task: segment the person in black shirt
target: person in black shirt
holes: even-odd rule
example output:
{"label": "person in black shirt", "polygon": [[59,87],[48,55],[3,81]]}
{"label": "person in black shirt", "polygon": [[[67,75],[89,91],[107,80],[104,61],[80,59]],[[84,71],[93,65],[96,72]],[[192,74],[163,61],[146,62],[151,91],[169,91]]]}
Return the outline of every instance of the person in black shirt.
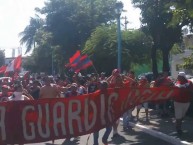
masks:
{"label": "person in black shirt", "polygon": [[98,91],[98,85],[99,85],[97,76],[94,74],[92,74],[90,79],[90,83],[88,85],[88,93],[92,93],[96,91],[97,89]]}
{"label": "person in black shirt", "polygon": [[30,93],[32,97],[36,100],[40,98],[39,97],[40,89],[41,85],[38,80],[34,80],[32,86]]}

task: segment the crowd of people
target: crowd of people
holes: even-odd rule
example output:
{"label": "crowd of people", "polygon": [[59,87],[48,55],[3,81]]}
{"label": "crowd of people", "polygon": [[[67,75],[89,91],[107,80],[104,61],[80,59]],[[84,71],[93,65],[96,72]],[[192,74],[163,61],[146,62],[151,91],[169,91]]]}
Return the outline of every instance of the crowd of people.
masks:
{"label": "crowd of people", "polygon": [[[141,76],[140,78],[136,78],[134,71],[130,71],[126,74],[121,74],[118,69],[113,69],[111,76],[106,76],[103,71],[101,74],[93,73],[84,78],[80,73],[75,73],[70,80],[68,79],[63,80],[59,77],[47,76],[40,77],[42,76],[33,77],[28,80],[15,80],[14,82],[10,82],[5,80],[0,82],[1,90],[0,98],[0,102],[8,101],[29,100],[36,100],[46,98],[67,98],[89,93],[92,93],[98,90],[104,91],[110,88],[136,87],[144,88],[155,87],[163,87],[161,86],[184,88],[193,89],[192,82],[187,79],[185,72],[179,72],[178,76],[175,81],[170,79],[167,72],[165,72],[156,79],[150,82],[147,80],[146,76]],[[178,134],[182,134],[182,123],[191,101],[191,94],[185,93],[180,95],[180,97],[173,98],[173,100],[162,101],[160,102],[156,102],[156,109],[160,109],[159,110],[161,117],[167,117],[169,114],[168,107],[167,103],[171,103],[174,107],[176,122],[176,130]],[[102,143],[106,144],[110,133],[113,131],[113,139],[119,136],[118,130],[119,120],[118,120],[111,126],[107,126],[105,134],[102,138]],[[126,131],[129,129],[129,119],[131,119],[134,108],[132,108],[123,114],[123,130]],[[149,121],[148,102],[143,103],[143,104],[136,106],[137,112],[135,119],[139,121],[139,113],[141,108],[144,107],[146,116],[145,121]],[[98,145],[99,132],[93,133],[94,141],[94,145]]]}

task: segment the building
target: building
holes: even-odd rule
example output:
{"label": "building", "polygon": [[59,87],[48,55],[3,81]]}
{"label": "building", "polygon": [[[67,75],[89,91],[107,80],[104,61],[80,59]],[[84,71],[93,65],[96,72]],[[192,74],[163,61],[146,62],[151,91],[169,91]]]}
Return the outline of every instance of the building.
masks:
{"label": "building", "polygon": [[185,34],[183,38],[184,44],[184,52],[182,53],[177,54],[173,55],[171,55],[171,74],[173,78],[176,78],[178,74],[179,71],[184,71],[187,73],[185,74],[192,75],[193,75],[193,72],[190,70],[185,70],[179,67],[179,65],[183,64],[184,60],[183,62],[183,58],[185,58],[191,56],[193,52],[193,49],[189,49],[192,48],[193,48],[193,34],[186,34],[186,36]]}
{"label": "building", "polygon": [[[7,65],[13,61],[16,57],[9,57],[5,58],[5,65]],[[22,57],[22,61],[23,63],[26,59],[26,57]],[[21,72],[25,71],[24,68],[21,68]]]}

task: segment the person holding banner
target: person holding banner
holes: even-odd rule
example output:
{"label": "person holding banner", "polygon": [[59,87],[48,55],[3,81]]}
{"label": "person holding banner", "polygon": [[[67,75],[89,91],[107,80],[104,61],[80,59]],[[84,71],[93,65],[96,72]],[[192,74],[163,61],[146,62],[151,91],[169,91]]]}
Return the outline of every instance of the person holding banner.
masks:
{"label": "person holding banner", "polygon": [[[44,84],[45,84],[41,89],[40,87],[40,91],[39,95],[40,93],[39,99],[51,98],[55,98],[60,97],[60,92],[58,88],[57,89],[56,85],[51,84],[51,80],[47,75],[44,79]],[[52,140],[52,143],[54,143],[54,140]]]}
{"label": "person holding banner", "polygon": [[88,93],[92,93],[98,90],[98,78],[97,74],[92,73],[88,84],[87,85],[87,91]]}
{"label": "person holding banner", "polygon": [[[14,91],[12,95],[12,96],[9,97],[9,101],[13,101],[28,100],[34,100],[32,96],[27,92],[26,91],[23,87],[21,83],[20,82],[15,84],[14,85]],[[18,145],[22,145],[24,144],[20,144]]]}
{"label": "person holding banner", "polygon": [[[164,72],[155,80],[154,87],[170,87],[174,86],[173,82],[172,81],[168,76],[168,72]],[[169,109],[168,107],[170,103],[171,105],[170,100],[161,100],[163,101],[158,101],[157,104],[157,108],[159,111],[159,115],[160,113],[161,117],[168,117],[169,115]]]}
{"label": "person holding banner", "polygon": [[[116,88],[131,87],[131,83],[132,85],[135,81],[131,78],[126,76],[122,76],[119,71],[118,69],[115,69],[112,71],[112,75],[108,78],[107,79],[108,84],[109,82],[109,87],[112,88]],[[128,111],[124,113],[123,118],[123,130],[125,130],[125,132],[128,128],[128,118],[130,114],[130,112]],[[112,139],[113,138],[119,137],[118,131],[117,130],[119,122],[119,118],[113,125],[113,135]]]}
{"label": "person holding banner", "polygon": [[181,94],[175,97],[174,98],[174,107],[176,122],[176,130],[179,135],[181,135],[183,133],[182,130],[182,122],[190,105],[191,99],[192,95],[191,97],[192,92],[191,92],[193,88],[193,85],[191,81],[186,79],[186,74],[184,72],[180,72],[178,73],[177,82],[175,84],[176,87],[183,89],[183,91],[179,93],[181,93]]}
{"label": "person holding banner", "polygon": [[[139,114],[140,110],[142,107],[142,105],[145,109],[146,118],[145,121],[148,121],[148,102],[146,102],[137,106],[137,113],[136,118],[138,122],[139,118]],[[145,76],[141,76],[139,79],[138,86],[140,88],[149,88],[149,84],[147,78]]]}
{"label": "person holding banner", "polygon": [[[135,78],[135,72],[131,70],[130,70],[128,74],[125,76],[124,76],[123,80],[124,78],[124,86],[129,87],[137,87],[138,83],[136,79]],[[132,111],[133,113],[134,108],[132,108],[130,109],[123,114],[123,130],[125,131],[129,131],[127,130],[131,129],[129,125],[129,120],[133,118]]]}
{"label": "person holding banner", "polygon": [[[108,83],[110,88],[116,88],[123,87],[123,81],[118,69],[114,69],[112,72],[112,74],[108,79],[107,77],[107,81]],[[113,125],[113,135],[112,139],[120,136],[118,133],[117,129],[119,124],[119,118]]]}
{"label": "person holding banner", "polygon": [[[108,142],[108,138],[112,130],[112,126],[108,126],[107,125],[106,130],[102,138],[102,142],[105,144],[109,143]],[[102,94],[107,95],[107,93],[108,83],[105,81],[101,81],[99,85],[99,86],[101,93]],[[99,145],[98,142],[99,135],[99,131],[95,132],[93,134],[94,145]]]}
{"label": "person holding banner", "polygon": [[14,91],[12,95],[12,96],[9,97],[9,100],[12,101],[27,100],[34,100],[32,96],[24,89],[21,83],[17,83],[15,84],[14,85]]}

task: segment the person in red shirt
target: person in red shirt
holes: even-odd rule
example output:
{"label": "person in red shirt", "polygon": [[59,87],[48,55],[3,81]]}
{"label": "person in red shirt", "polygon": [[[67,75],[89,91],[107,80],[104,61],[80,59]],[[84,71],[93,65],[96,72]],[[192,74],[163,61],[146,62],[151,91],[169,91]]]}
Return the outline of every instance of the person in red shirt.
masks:
{"label": "person in red shirt", "polygon": [[[135,82],[135,80],[127,76],[125,76],[121,75],[118,69],[114,69],[112,72],[112,75],[108,78],[107,79],[108,84],[109,82],[109,87],[112,88],[118,88],[129,87],[133,87],[133,85]],[[126,131],[129,129],[129,124],[128,126],[129,122],[129,118],[131,118],[133,109],[131,109],[127,111],[123,114],[123,130]],[[117,131],[118,123],[119,125],[119,120],[117,120],[113,125],[113,135],[112,139],[113,138],[119,137],[119,135]]]}
{"label": "person in red shirt", "polygon": [[[108,78],[107,79],[108,85],[109,83],[109,88],[116,88],[123,87],[124,83],[123,85],[123,81],[118,69],[114,69],[112,72],[112,75]],[[119,118],[113,125],[113,135],[112,139],[121,136],[118,134],[118,130],[117,130],[119,123]]]}
{"label": "person in red shirt", "polygon": [[193,85],[191,81],[186,79],[185,73],[183,72],[179,72],[176,83],[175,82],[175,86],[181,89],[182,89],[182,90],[179,95],[174,97],[174,107],[176,122],[176,130],[179,135],[183,134],[182,133],[182,121],[185,116],[188,109],[190,105],[191,99],[191,94],[193,94],[189,91],[192,91],[193,87]]}
{"label": "person in red shirt", "polygon": [[[163,72],[162,75],[161,75],[155,80],[154,87],[170,87],[174,85],[172,80],[168,77],[168,72]],[[169,108],[167,107],[169,103],[170,105],[171,103],[170,101],[172,100],[161,100],[163,101],[158,101],[156,102],[157,106],[158,110],[159,108],[159,113],[161,116],[162,117],[168,117],[169,115]]]}

